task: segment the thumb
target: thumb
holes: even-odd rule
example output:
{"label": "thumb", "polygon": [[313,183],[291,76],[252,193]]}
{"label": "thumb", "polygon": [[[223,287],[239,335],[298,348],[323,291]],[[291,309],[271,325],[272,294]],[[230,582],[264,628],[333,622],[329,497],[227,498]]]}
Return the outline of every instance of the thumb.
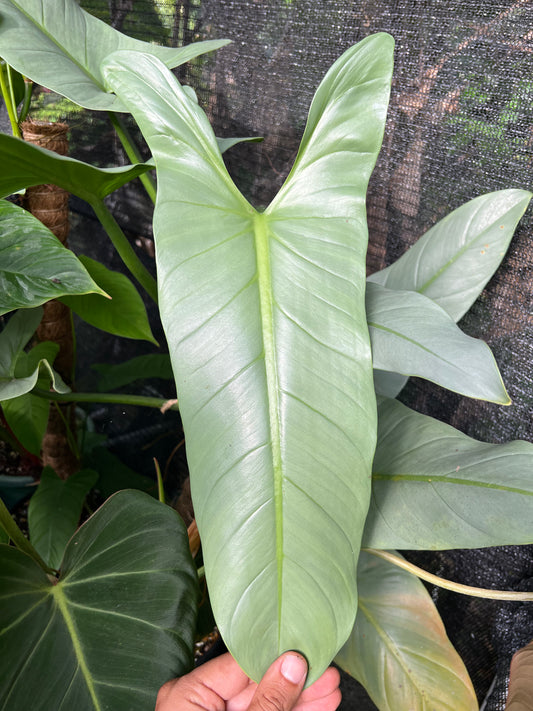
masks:
{"label": "thumb", "polygon": [[267,671],[259,684],[249,707],[248,711],[291,711],[297,703],[304,685],[308,670],[307,662],[301,655],[295,652],[287,652],[278,658]]}

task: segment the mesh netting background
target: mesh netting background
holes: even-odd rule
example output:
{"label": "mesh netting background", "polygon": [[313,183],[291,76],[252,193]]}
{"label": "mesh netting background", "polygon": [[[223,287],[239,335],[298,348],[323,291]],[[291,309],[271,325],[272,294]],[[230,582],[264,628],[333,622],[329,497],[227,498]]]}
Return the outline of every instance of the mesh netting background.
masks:
{"label": "mesh netting background", "polygon": [[[264,143],[238,146],[227,154],[227,164],[240,187],[256,206],[267,204],[280,186],[295,157],[313,92],[330,64],[349,46],[374,31],[389,31],[396,40],[396,69],[384,146],[371,183],[368,202],[370,237],[368,268],[370,273],[391,263],[440,218],[469,199],[486,192],[509,187],[533,188],[533,0],[360,0],[82,0],[82,6],[130,35],[172,45],[199,39],[230,38],[233,44],[177,72],[180,80],[193,85],[219,136],[264,136]],[[483,441],[502,442],[519,437],[533,441],[533,268],[532,215],[530,209],[519,227],[503,266],[460,326],[469,334],[486,339],[494,352],[514,404],[507,408],[471,401],[422,382],[411,381],[401,397],[406,403]],[[508,666],[512,652],[533,638],[533,613],[528,605],[479,601],[435,590],[434,595],[452,640],[466,663],[485,711],[503,710]],[[410,555],[412,559],[439,574],[467,584],[512,589],[533,589],[533,554],[531,548]],[[126,162],[104,117],[61,106],[56,111],[66,114],[72,125],[71,139],[74,155],[103,166]],[[151,265],[150,205],[136,185],[112,197],[113,207],[147,264]],[[77,202],[72,204],[76,213],[70,244],[90,245],[91,256],[109,259],[107,244],[94,221]],[[345,681],[343,709],[375,709],[355,684]],[[101,338],[98,359],[108,362],[124,355],[116,345]],[[44,111],[54,111],[53,96],[40,97]]]}

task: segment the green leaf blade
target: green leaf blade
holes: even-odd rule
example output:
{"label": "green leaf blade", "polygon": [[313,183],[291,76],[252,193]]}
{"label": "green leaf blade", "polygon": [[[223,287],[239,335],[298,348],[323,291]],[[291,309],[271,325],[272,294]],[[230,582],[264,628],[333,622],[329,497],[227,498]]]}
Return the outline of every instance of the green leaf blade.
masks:
{"label": "green leaf blade", "polygon": [[[363,195],[382,137],[392,69],[392,38],[380,34],[347,52],[328,73],[313,105],[300,156],[283,189],[265,213],[258,214],[237,191],[226,172],[211,129],[200,110],[156,63],[145,57],[133,75],[130,56],[117,53],[105,70],[112,87],[135,115],[155,158],[159,188],[155,222],[162,317],[173,361],[186,437],[194,505],[203,545],[207,579],[215,617],[229,648],[249,675],[258,679],[277,655],[289,648],[300,648],[311,662],[309,682],[321,674],[350,632],[356,607],[355,566],[369,495],[369,470],[375,438],[375,408],[368,336],[364,307],[364,255],[367,237]],[[367,83],[374,85],[371,141],[366,133]],[[301,305],[305,302],[318,308],[314,321]],[[345,134],[344,148],[335,155],[334,147]],[[357,460],[357,475],[346,465]],[[322,453],[333,451],[331,462]],[[321,148],[333,158],[318,155]],[[347,511],[357,511],[355,522]],[[365,133],[362,143],[353,137]]]}
{"label": "green leaf blade", "polygon": [[363,545],[374,548],[421,549],[431,550],[529,544],[533,543],[533,444],[523,441],[517,441],[500,445],[478,442],[457,431],[453,427],[411,410],[397,401],[388,400],[379,405],[378,443],[373,468],[372,499],[366,524]]}
{"label": "green leaf blade", "polygon": [[400,569],[367,553],[362,552],[359,567],[360,604],[352,636],[335,660],[339,665],[361,682],[380,711],[466,711],[479,711],[476,696],[464,664],[448,639],[442,622],[430,597],[420,580]]}
{"label": "green leaf blade", "polygon": [[512,238],[514,232],[532,197],[531,191],[511,189],[490,193],[471,200],[448,215],[435,225],[392,265],[370,276],[369,280],[392,289],[418,291],[436,302],[457,321],[468,311],[500,264]]}
{"label": "green leaf blade", "polygon": [[177,49],[160,46],[130,38],[81,9],[77,3],[70,0],[0,0],[0,43],[3,58],[23,75],[89,109],[105,111],[125,111],[118,99],[106,91],[100,67],[105,58],[112,52],[121,49],[150,53],[157,57],[169,67],[175,67],[192,59],[203,53],[215,50],[227,44],[226,40],[199,42]]}
{"label": "green leaf blade", "polygon": [[78,708],[82,711],[126,711],[142,704],[153,709],[158,689],[167,679],[190,670],[198,588],[196,572],[190,555],[185,527],[175,512],[140,492],[124,491],[113,496],[77,532],[67,547],[60,581],[54,586],[28,557],[7,546],[0,546],[1,571],[0,586],[8,593],[0,609],[0,623],[5,632],[0,638],[0,651],[5,662],[0,684],[0,704],[8,708],[33,708],[37,711]]}
{"label": "green leaf blade", "polygon": [[88,293],[104,293],[92,279],[73,253],[64,247],[54,235],[38,220],[25,210],[8,202],[0,200],[0,304],[0,315],[19,308],[32,308],[41,305],[47,301],[71,293],[79,294]]}
{"label": "green leaf blade", "polygon": [[90,203],[96,200],[100,200],[123,185],[153,168],[150,164],[140,164],[102,169],[72,158],[64,156],[5,134],[0,134],[0,158],[3,168],[0,178],[0,197],[5,197],[30,186],[42,184],[54,184]]}
{"label": "green leaf blade", "polygon": [[86,256],[80,256],[79,261],[84,266],[88,273],[100,286],[103,292],[111,298],[106,298],[99,294],[91,294],[68,296],[59,299],[84,320],[95,327],[117,336],[133,339],[146,340],[154,344],[158,345],[152,333],[145,307],[141,297],[132,282],[123,274],[110,270],[104,265]]}
{"label": "green leaf blade", "polygon": [[487,344],[464,334],[446,312],[433,301],[416,292],[391,290],[374,283],[367,283],[367,315],[372,341],[374,367],[385,371],[422,377],[466,396],[508,405],[510,401],[494,358]]}
{"label": "green leaf blade", "polygon": [[31,543],[46,562],[54,569],[59,569],[65,548],[68,541],[77,529],[85,497],[96,482],[98,475],[94,472],[87,470],[76,472],[66,480],[62,480],[50,467],[45,467],[41,476],[40,484],[31,499],[28,509],[28,521]]}

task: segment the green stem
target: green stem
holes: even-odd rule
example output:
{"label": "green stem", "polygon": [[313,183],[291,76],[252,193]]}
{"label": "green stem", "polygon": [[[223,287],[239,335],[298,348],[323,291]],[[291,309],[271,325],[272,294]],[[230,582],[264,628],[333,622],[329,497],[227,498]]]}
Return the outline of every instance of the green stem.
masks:
{"label": "green stem", "polygon": [[22,105],[19,116],[19,123],[23,122],[26,118],[30,109],[32,94],[33,82],[25,77],[24,78],[24,97]]}
{"label": "green stem", "polygon": [[[121,118],[116,113],[108,112],[109,117],[131,163],[144,163],[143,159],[128,130]],[[156,185],[153,177],[150,173],[145,173],[139,177],[148,195],[154,204],[156,200]]]}
{"label": "green stem", "polygon": [[158,498],[161,503],[165,504],[165,494],[163,480],[158,460],[155,458],[153,459],[156,472],[157,481],[158,485]]}
{"label": "green stem", "polygon": [[12,130],[14,136],[18,138],[22,138],[17,119],[16,108],[13,104],[12,97],[12,92],[6,80],[6,75],[4,71],[4,64],[0,61],[0,88],[6,107]]}
{"label": "green stem", "polygon": [[63,394],[38,388],[34,388],[31,392],[34,395],[56,402],[73,402],[100,403],[130,405],[153,408],[179,410],[179,407],[177,403],[168,406],[169,401],[163,398],[144,396],[129,394],[107,393],[86,393],[72,392]]}
{"label": "green stem", "polygon": [[132,274],[146,291],[156,304],[157,302],[157,285],[155,280],[139,259],[124,233],[109,210],[106,206],[103,200],[95,200],[90,204],[99,220],[106,231],[123,262]]}
{"label": "green stem", "polygon": [[6,506],[0,497],[0,526],[6,533],[17,548],[29,556],[42,568],[45,573],[54,575],[56,571],[48,566],[30,542],[24,535],[15,522]]}
{"label": "green stem", "polygon": [[481,588],[464,585],[447,580],[426,571],[400,557],[386,551],[374,549],[361,549],[366,552],[381,558],[420,578],[425,581],[451,591],[466,595],[488,599],[511,601],[533,601],[533,592],[505,591]]}

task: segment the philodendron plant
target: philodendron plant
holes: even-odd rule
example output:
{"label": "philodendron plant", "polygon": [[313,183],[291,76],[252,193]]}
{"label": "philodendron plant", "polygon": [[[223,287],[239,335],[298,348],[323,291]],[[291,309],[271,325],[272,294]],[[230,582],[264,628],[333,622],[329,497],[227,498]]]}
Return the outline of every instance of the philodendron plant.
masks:
{"label": "philodendron plant", "polygon": [[[473,199],[434,227],[399,261],[365,281],[367,183],[381,147],[392,72],[393,38],[374,34],[345,52],[329,71],[316,92],[295,165],[274,201],[258,212],[233,184],[204,111],[153,53],[117,50],[98,69],[119,106],[133,114],[151,150],[158,171],[154,222],[159,306],[168,342],[186,437],[192,494],[216,623],[230,651],[254,680],[260,678],[272,660],[287,648],[300,650],[310,662],[310,684],[333,660],[360,679],[381,711],[473,711],[479,707],[467,671],[448,640],[437,611],[411,566],[392,550],[479,547],[533,542],[533,444],[516,441],[505,445],[479,443],[395,400],[407,376],[420,376],[467,396],[506,404],[510,401],[489,348],[455,326],[496,269],[532,194],[511,189]],[[150,701],[123,690],[128,658],[149,654],[155,679],[183,672],[187,663],[179,652],[189,641],[190,567],[184,556],[175,567],[165,556],[164,536],[181,536],[166,508],[147,499],[147,520],[137,543],[133,519],[142,511],[143,497],[130,491],[114,495],[70,540],[63,558],[54,550],[54,566],[4,525],[22,551],[2,546],[0,586],[16,572],[16,593],[3,605],[0,650],[4,659],[17,658],[0,684],[0,703],[15,709],[34,702],[37,676],[41,684],[49,664],[55,684],[46,688],[48,707],[81,709],[151,709]],[[116,586],[142,544],[141,566],[148,561],[151,525],[159,532],[155,545],[158,582],[170,577],[160,604],[158,592],[145,616],[146,576],[127,593],[125,631],[115,610],[129,586]],[[37,607],[47,654],[24,663],[18,633]],[[73,659],[72,675],[63,680],[49,630],[56,621],[65,642],[61,649]],[[12,317],[11,353],[20,354],[32,302]],[[125,549],[113,543],[122,504],[131,516],[124,536]],[[155,635],[147,646],[137,648],[133,618]],[[17,360],[14,356],[2,378],[17,381]],[[17,69],[17,50],[6,56],[0,22],[0,52]],[[14,658],[1,646],[6,640],[18,649]],[[28,605],[20,593],[38,588]],[[19,261],[17,279],[30,280]],[[104,619],[115,623],[108,635]],[[30,358],[34,373],[41,361]]]}

